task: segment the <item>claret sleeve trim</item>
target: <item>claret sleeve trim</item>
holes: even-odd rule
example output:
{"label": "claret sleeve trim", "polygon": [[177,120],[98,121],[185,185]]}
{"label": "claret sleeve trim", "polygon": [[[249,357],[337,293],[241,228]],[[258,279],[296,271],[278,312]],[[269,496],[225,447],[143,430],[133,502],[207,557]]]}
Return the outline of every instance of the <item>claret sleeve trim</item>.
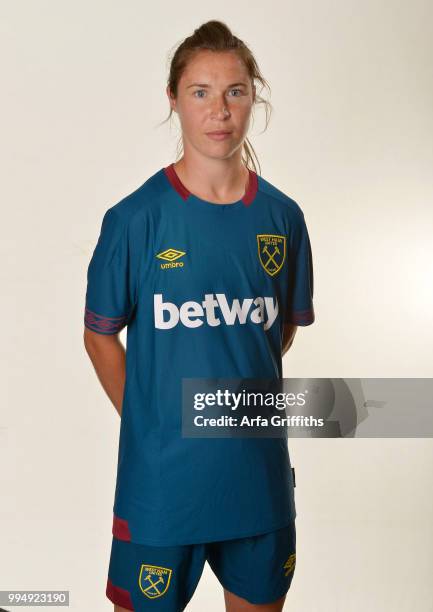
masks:
{"label": "claret sleeve trim", "polygon": [[86,327],[96,332],[104,334],[113,334],[117,333],[126,326],[128,318],[127,316],[119,317],[105,317],[96,313],[91,311],[86,306],[85,311],[84,323]]}

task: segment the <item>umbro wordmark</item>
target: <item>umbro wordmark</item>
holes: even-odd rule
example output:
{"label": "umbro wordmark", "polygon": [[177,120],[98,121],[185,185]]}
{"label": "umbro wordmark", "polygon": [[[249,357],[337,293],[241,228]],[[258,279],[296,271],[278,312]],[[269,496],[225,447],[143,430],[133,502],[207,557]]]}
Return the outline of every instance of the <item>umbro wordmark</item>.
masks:
{"label": "umbro wordmark", "polygon": [[[275,321],[279,313],[278,300],[271,297],[262,297],[239,299],[233,299],[230,306],[224,293],[211,293],[204,296],[204,300],[200,302],[192,301],[186,301],[179,307],[171,302],[164,302],[162,294],[154,294],[154,312],[155,328],[160,329],[171,329],[180,323],[189,328],[201,327],[205,322],[210,326],[246,324],[248,320],[256,324],[262,324],[265,330],[269,329]],[[166,313],[169,319],[164,318]]]}

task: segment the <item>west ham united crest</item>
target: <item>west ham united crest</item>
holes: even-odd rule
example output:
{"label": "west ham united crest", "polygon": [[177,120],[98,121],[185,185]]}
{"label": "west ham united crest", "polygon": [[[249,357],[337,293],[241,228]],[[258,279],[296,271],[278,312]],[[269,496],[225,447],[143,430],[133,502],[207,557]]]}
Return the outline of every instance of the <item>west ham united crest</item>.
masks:
{"label": "west ham united crest", "polygon": [[265,271],[271,276],[275,276],[281,269],[284,263],[286,255],[286,236],[268,234],[257,234],[258,254],[260,262]]}
{"label": "west ham united crest", "polygon": [[142,564],[139,577],[139,586],[144,595],[150,599],[154,599],[160,597],[166,593],[169,586],[172,573],[172,569],[152,565]]}

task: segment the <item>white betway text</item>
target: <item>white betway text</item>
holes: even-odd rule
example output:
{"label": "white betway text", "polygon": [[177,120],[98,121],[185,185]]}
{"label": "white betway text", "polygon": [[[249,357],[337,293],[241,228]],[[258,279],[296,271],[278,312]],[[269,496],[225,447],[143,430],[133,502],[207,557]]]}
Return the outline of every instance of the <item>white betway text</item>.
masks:
{"label": "white betway text", "polygon": [[186,301],[179,307],[170,301],[164,302],[162,294],[154,294],[154,312],[155,328],[160,329],[171,329],[180,323],[187,327],[192,328],[200,327],[205,323],[210,326],[246,324],[248,320],[256,324],[263,324],[263,329],[268,330],[276,320],[279,311],[278,300],[271,297],[261,297],[240,299],[236,298],[229,304],[225,293],[205,294],[203,301],[199,302],[193,301]]}

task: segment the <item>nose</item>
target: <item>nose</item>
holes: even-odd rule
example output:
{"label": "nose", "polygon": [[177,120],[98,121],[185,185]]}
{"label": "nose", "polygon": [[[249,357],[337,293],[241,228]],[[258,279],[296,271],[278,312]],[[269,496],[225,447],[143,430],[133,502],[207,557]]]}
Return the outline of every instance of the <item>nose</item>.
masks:
{"label": "nose", "polygon": [[227,104],[224,96],[220,97],[221,98],[216,98],[212,106],[212,116],[218,119],[223,119],[231,114],[230,113],[227,107]]}

